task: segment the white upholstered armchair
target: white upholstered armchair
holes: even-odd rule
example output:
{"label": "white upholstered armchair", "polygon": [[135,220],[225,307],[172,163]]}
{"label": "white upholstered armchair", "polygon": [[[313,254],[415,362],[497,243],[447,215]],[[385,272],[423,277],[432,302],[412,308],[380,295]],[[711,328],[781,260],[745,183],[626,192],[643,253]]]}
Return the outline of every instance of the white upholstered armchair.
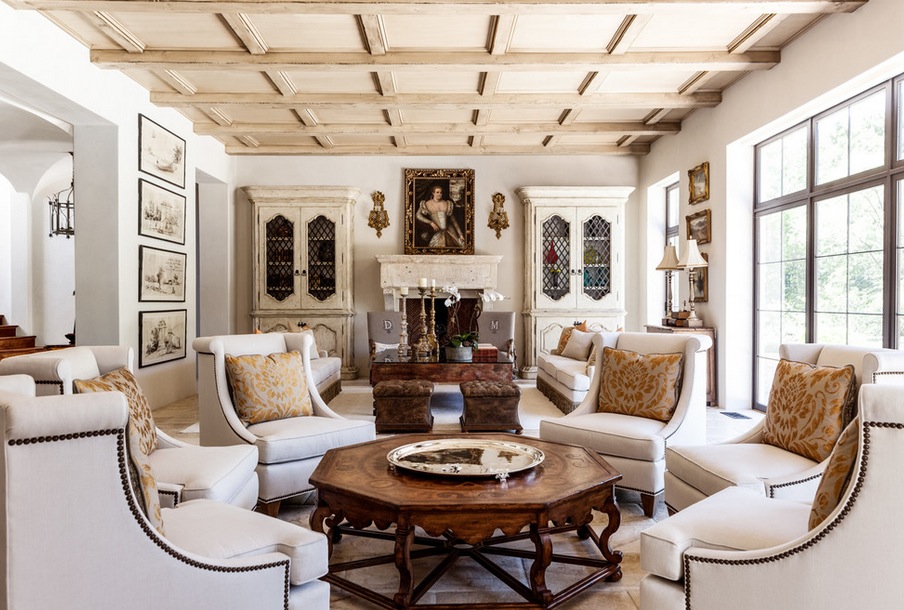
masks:
{"label": "white upholstered armchair", "polygon": [[[708,336],[693,334],[653,334],[634,332],[603,332],[592,338],[597,350],[595,369],[588,393],[581,404],[572,412],[561,418],[541,420],[540,435],[542,439],[585,446],[597,451],[624,476],[617,486],[640,492],[645,515],[652,516],[656,497],[662,493],[666,446],[675,443],[703,443],[705,439],[705,377],[706,371],[705,352],[712,344]],[[604,346],[642,355],[671,354],[682,355],[677,383],[677,397],[667,421],[641,416],[612,412],[599,412],[601,387],[611,379],[604,365]]]}
{"label": "white upholstered armchair", "polygon": [[[252,447],[205,448],[178,440],[155,427],[157,447],[150,455],[151,466],[154,470],[162,506],[172,507],[183,501],[202,498],[212,499],[249,509],[254,508],[258,499],[257,450]],[[73,393],[73,380],[89,380],[122,368],[132,371],[134,359],[133,350],[128,346],[80,346],[0,359],[0,375],[25,374],[35,379],[37,395],[68,395]]]}
{"label": "white upholstered armchair", "polygon": [[2,477],[0,481],[0,548],[0,568],[4,575],[0,599],[1,608],[43,609],[172,608],[237,608],[325,610],[329,608],[329,585],[317,579],[327,573],[328,552],[326,538],[320,533],[241,508],[210,500],[186,501],[174,509],[162,509],[162,535],[145,515],[142,498],[134,493],[127,438],[128,408],[123,394],[116,392],[36,397],[0,391]]}
{"label": "white upholstered armchair", "polygon": [[[727,487],[738,486],[751,488],[768,497],[790,499],[809,503],[812,499],[825,466],[825,460],[816,460],[764,442],[765,420],[761,420],[746,433],[724,442],[707,445],[674,444],[666,450],[665,502],[671,512],[678,511]],[[893,371],[904,371],[904,352],[868,347],[824,344],[782,344],[779,350],[780,358],[795,362],[802,362],[816,366],[842,367],[849,364],[853,366],[856,382],[873,383],[875,372],[884,371],[891,375]]]}
{"label": "white upholstered armchair", "polygon": [[770,499],[753,490],[733,487],[719,492],[652,526],[641,534],[641,566],[649,573],[640,584],[640,610],[748,610],[768,608],[857,608],[884,609],[899,608],[904,597],[904,579],[900,578],[904,532],[894,517],[904,501],[904,480],[899,469],[904,460],[904,394],[899,387],[866,384],[860,388],[859,415],[851,429],[854,442],[848,445],[843,434],[830,461],[826,476],[832,473],[836,483],[825,488],[836,493],[816,497],[837,499],[837,503],[817,504],[821,522],[811,520],[811,506],[802,502]]}
{"label": "white upholstered armchair", "polygon": [[[307,333],[264,333],[257,334],[204,337],[195,339],[192,346],[198,354],[198,377],[201,444],[207,446],[245,445],[257,447],[259,452],[257,470],[260,482],[259,503],[269,514],[276,515],[281,501],[313,488],[307,479],[328,449],[375,439],[375,427],[372,421],[351,420],[343,418],[331,410],[320,397],[310,371],[310,350],[314,339]],[[226,367],[226,355],[236,356],[277,354],[292,351],[300,352],[314,415],[290,417],[246,425],[240,418],[234,403]]]}

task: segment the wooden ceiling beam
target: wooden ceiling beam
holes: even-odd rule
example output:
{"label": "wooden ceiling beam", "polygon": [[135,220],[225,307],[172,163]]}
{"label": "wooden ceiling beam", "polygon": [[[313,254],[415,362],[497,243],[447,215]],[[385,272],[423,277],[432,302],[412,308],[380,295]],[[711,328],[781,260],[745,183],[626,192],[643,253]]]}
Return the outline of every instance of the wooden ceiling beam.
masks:
{"label": "wooden ceiling beam", "polygon": [[267,53],[269,49],[269,45],[265,41],[263,36],[252,21],[251,16],[244,13],[223,13],[222,16],[227,25],[242,42],[248,52],[254,55],[259,55]]}
{"label": "wooden ceiling beam", "polygon": [[562,133],[588,135],[608,134],[612,133],[634,135],[672,135],[680,132],[680,121],[665,121],[650,125],[640,121],[630,122],[572,122],[564,124],[556,122],[547,123],[489,124],[402,124],[398,125],[358,124],[318,124],[305,121],[304,125],[295,126],[283,124],[244,123],[225,126],[213,124],[196,124],[194,130],[198,135],[231,136],[242,134],[328,135],[356,134],[363,135],[393,135],[397,134],[416,135],[490,135],[544,133]]}
{"label": "wooden ceiling beam", "polygon": [[371,146],[336,146],[329,148],[307,145],[260,145],[252,150],[226,144],[226,154],[283,155],[391,155],[399,154],[423,156],[439,156],[506,155],[510,156],[527,155],[587,155],[591,156],[606,155],[644,155],[649,153],[650,144],[634,144],[625,146],[611,145],[561,145],[548,148],[541,144],[526,146],[495,146],[491,145],[473,146],[465,143],[464,145],[449,145],[409,146],[403,147],[383,145]]}
{"label": "wooden ceiling beam", "polygon": [[377,94],[300,94],[293,96],[283,96],[279,94],[201,93],[189,96],[168,92],[152,92],[150,96],[151,102],[161,106],[173,107],[246,105],[254,107],[279,109],[287,107],[380,109],[414,107],[424,107],[440,110],[460,110],[464,107],[474,109],[501,107],[518,108],[554,107],[559,108],[682,108],[715,107],[721,102],[722,96],[720,92],[702,92],[686,95],[675,93],[599,93],[591,95],[581,95],[577,93],[499,94],[484,97],[476,93],[468,94],[445,93],[440,97],[427,93],[419,94],[400,94],[388,98]]}
{"label": "wooden ceiling beam", "polygon": [[748,11],[766,13],[813,14],[852,12],[866,4],[868,0],[572,0],[563,3],[552,0],[520,0],[501,2],[497,0],[434,0],[428,3],[418,0],[371,1],[367,0],[168,0],[164,2],[157,0],[5,0],[8,4],[19,9],[78,11],[95,10],[122,12],[154,12],[162,14],[177,12],[198,13],[336,14],[397,14],[438,15],[463,14],[493,15],[516,14],[541,15],[581,14],[602,15],[650,14],[654,13],[685,14],[700,12]]}
{"label": "wooden ceiling beam", "polygon": [[653,14],[641,15],[632,14],[626,16],[616,33],[607,46],[607,52],[613,55],[620,55],[625,53],[631,46],[652,18]]}
{"label": "wooden ceiling beam", "polygon": [[94,49],[90,54],[92,62],[102,67],[124,70],[133,68],[156,69],[255,71],[269,70],[351,72],[382,70],[393,71],[421,71],[432,68],[465,71],[542,71],[546,70],[603,71],[627,70],[730,71],[767,70],[780,62],[780,51],[755,51],[743,53],[732,53],[725,51],[637,52],[614,55],[599,53],[513,53],[494,55],[484,52],[392,52],[381,55],[362,53],[272,52],[261,55],[230,51],[148,51],[138,54],[121,51]]}

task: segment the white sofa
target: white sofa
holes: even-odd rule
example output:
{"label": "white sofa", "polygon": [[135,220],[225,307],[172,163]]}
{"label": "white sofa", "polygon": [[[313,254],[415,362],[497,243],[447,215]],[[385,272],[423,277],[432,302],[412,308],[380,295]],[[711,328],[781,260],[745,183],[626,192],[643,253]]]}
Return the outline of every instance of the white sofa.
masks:
{"label": "white sofa", "polygon": [[590,388],[590,383],[593,376],[595,365],[591,364],[585,359],[574,359],[561,355],[558,350],[554,349],[548,354],[539,354],[537,360],[537,389],[542,393],[565,414],[572,412],[583,400]]}

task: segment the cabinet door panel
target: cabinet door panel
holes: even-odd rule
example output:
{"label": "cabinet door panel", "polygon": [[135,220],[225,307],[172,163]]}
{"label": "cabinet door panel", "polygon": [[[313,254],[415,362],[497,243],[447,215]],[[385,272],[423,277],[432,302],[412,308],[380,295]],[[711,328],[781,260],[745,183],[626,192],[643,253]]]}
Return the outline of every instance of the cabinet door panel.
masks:
{"label": "cabinet door panel", "polygon": [[337,210],[325,208],[303,210],[302,223],[304,230],[304,267],[302,271],[304,286],[301,302],[304,309],[325,309],[341,307],[341,296],[337,282],[338,265],[344,253],[344,243],[340,243],[339,219]]}
{"label": "cabinet door panel", "polygon": [[566,208],[549,208],[542,211],[542,216],[539,221],[540,248],[536,251],[539,259],[536,263],[538,274],[535,284],[538,288],[537,301],[539,308],[574,308],[575,298],[573,280],[573,271],[575,267],[574,252],[574,210]]}
{"label": "cabinet door panel", "polygon": [[261,218],[258,225],[260,233],[260,243],[265,245],[259,251],[259,267],[263,272],[259,289],[261,302],[267,308],[280,310],[297,309],[301,301],[299,288],[300,282],[299,258],[300,254],[300,237],[298,233],[297,215],[290,210],[276,208],[272,209],[264,208],[261,212]]}
{"label": "cabinet door panel", "polygon": [[580,241],[579,251],[581,255],[577,277],[576,302],[578,308],[603,308],[616,307],[618,302],[617,293],[623,281],[618,272],[617,258],[620,252],[618,217],[612,209],[602,207],[595,209],[579,211],[576,220],[576,233]]}

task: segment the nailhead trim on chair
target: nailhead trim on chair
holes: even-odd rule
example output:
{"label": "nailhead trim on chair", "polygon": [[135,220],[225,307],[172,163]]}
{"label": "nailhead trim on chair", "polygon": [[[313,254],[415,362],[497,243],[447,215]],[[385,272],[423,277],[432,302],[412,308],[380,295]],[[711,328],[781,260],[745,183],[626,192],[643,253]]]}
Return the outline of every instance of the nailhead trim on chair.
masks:
{"label": "nailhead trim on chair", "polygon": [[775,490],[785,487],[788,487],[804,483],[813,480],[821,478],[822,473],[818,473],[806,478],[775,485],[770,487],[769,492],[769,498],[774,498]]}
{"label": "nailhead trim on chair", "polygon": [[125,454],[125,429],[107,429],[61,435],[45,436],[21,439],[12,439],[7,442],[11,446],[16,446],[110,435],[117,435],[117,454],[122,488],[131,513],[145,534],[149,538],[161,549],[171,556],[184,563],[193,567],[215,572],[232,573],[239,573],[259,571],[277,567],[283,567],[284,573],[284,610],[289,610],[289,593],[290,581],[289,577],[290,559],[256,566],[230,567],[206,564],[185,556],[163,543],[163,539],[151,528],[142,512],[135,501],[128,478]]}
{"label": "nailhead trim on chair", "polygon": [[691,610],[690,595],[691,589],[690,562],[694,561],[702,563],[725,565],[753,565],[769,563],[787,558],[810,548],[815,545],[828,535],[848,514],[857,500],[864,481],[868,464],[870,445],[870,428],[889,428],[899,430],[904,430],[904,424],[884,422],[864,422],[862,426],[863,442],[860,468],[855,485],[841,511],[832,522],[824,526],[819,533],[802,545],[773,556],[747,560],[731,560],[699,557],[685,554],[684,559],[684,577],[686,609]]}
{"label": "nailhead trim on chair", "polygon": [[56,380],[35,380],[35,383],[39,385],[57,385],[60,395],[64,394],[63,382]]}
{"label": "nailhead trim on chair", "polygon": [[[249,444],[247,440],[238,435],[232,427],[233,426],[229,425],[230,430],[237,438],[242,444],[247,445]],[[218,380],[217,369],[214,365],[214,382],[215,386],[218,386]],[[225,412],[223,403],[220,399],[218,390],[216,392],[217,400],[220,407]],[[226,381],[228,388],[228,377]]]}
{"label": "nailhead trim on chair", "polygon": [[158,494],[169,495],[173,496],[173,509],[177,506],[180,500],[180,495],[177,491],[161,490],[158,489]]}

